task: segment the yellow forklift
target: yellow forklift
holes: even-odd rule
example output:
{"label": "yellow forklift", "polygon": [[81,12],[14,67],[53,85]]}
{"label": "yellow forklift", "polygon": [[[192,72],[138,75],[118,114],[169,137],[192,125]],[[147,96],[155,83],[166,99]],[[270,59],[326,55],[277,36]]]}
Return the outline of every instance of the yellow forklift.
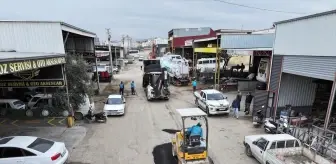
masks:
{"label": "yellow forklift", "polygon": [[[177,158],[179,164],[210,164],[208,157],[208,125],[207,114],[198,108],[184,108],[182,109],[176,109],[177,113],[181,116],[182,122],[182,130],[176,133],[172,139],[172,152],[173,156]],[[187,129],[185,126],[185,121],[189,119],[194,121],[203,122],[204,125],[202,129],[206,131],[203,137],[199,136],[191,136],[187,133]]]}

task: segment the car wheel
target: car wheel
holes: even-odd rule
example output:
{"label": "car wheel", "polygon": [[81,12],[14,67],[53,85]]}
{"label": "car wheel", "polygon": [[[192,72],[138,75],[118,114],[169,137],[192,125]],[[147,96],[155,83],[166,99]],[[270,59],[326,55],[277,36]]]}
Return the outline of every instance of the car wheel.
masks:
{"label": "car wheel", "polygon": [[249,145],[246,145],[245,148],[245,154],[250,157],[252,157],[252,153]]}
{"label": "car wheel", "polygon": [[29,109],[30,110],[28,110],[25,112],[26,116],[31,117],[33,116],[33,111]]}
{"label": "car wheel", "polygon": [[45,117],[49,116],[50,113],[49,112],[47,109],[43,109],[41,112],[41,114],[44,118]]}
{"label": "car wheel", "polygon": [[209,111],[209,109],[210,108],[206,107],[206,112],[208,116],[212,116],[211,115]]}
{"label": "car wheel", "polygon": [[75,120],[83,120],[84,117],[82,113],[78,112],[75,112],[74,115]]}
{"label": "car wheel", "polygon": [[64,110],[62,113],[63,118],[64,117],[68,117],[70,113],[69,112],[68,110]]}
{"label": "car wheel", "polygon": [[0,112],[0,116],[4,116],[7,115],[7,110],[6,109],[2,109]]}

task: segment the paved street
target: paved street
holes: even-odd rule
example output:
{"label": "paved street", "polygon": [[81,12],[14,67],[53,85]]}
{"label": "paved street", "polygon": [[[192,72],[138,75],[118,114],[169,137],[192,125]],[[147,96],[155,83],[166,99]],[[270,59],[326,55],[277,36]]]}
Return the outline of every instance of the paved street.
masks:
{"label": "paved street", "polygon": [[[71,155],[70,163],[87,163],[140,164],[138,163],[148,164],[152,163],[159,164],[173,164],[177,163],[175,159],[171,157],[171,148],[169,144],[172,134],[162,131],[164,129],[179,129],[181,123],[178,116],[175,111],[176,108],[182,108],[195,107],[193,97],[189,87],[171,87],[172,94],[170,101],[147,102],[141,86],[142,80],[142,73],[140,69],[141,62],[127,66],[130,67],[123,72],[115,76],[115,78],[126,82],[132,80],[136,81],[137,95],[131,95],[127,96],[127,107],[125,116],[117,117],[109,117],[107,124],[96,124],[86,125],[87,129],[87,134],[83,141],[74,149]],[[243,136],[253,134],[262,133],[262,129],[254,129],[250,121],[243,118],[237,120],[229,116],[217,116],[209,118],[210,129],[209,134],[210,156],[216,164],[220,163],[224,164],[228,163],[232,164],[247,163],[252,164],[257,162],[253,159],[246,157],[242,143]],[[101,109],[103,105],[104,97],[97,98],[96,108]],[[233,96],[229,95],[230,102]],[[109,93],[101,93],[106,95]]]}

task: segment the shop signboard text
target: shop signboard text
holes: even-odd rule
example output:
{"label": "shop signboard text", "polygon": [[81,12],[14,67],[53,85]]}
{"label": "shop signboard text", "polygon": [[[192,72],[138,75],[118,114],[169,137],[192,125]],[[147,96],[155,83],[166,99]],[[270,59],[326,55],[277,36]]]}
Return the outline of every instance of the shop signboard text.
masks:
{"label": "shop signboard text", "polygon": [[47,67],[55,65],[63,64],[67,61],[65,61],[65,57],[54,57],[56,58],[52,58],[31,60],[17,61],[0,63],[0,75],[9,74],[13,73],[18,72],[36,69]]}

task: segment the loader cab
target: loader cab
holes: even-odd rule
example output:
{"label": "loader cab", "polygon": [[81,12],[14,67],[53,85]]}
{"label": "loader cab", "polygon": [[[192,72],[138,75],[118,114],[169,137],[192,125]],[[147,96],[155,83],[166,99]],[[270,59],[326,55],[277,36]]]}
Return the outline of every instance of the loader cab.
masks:
{"label": "loader cab", "polygon": [[[172,140],[172,152],[173,156],[177,157],[178,161],[182,163],[184,162],[188,163],[189,162],[196,162],[200,164],[209,164],[208,153],[208,125],[207,114],[198,108],[184,108],[182,109],[176,109],[177,113],[181,116],[182,122],[182,130],[175,134]],[[187,130],[188,128],[197,123],[198,122],[202,122],[203,137],[196,135],[188,135]]]}

